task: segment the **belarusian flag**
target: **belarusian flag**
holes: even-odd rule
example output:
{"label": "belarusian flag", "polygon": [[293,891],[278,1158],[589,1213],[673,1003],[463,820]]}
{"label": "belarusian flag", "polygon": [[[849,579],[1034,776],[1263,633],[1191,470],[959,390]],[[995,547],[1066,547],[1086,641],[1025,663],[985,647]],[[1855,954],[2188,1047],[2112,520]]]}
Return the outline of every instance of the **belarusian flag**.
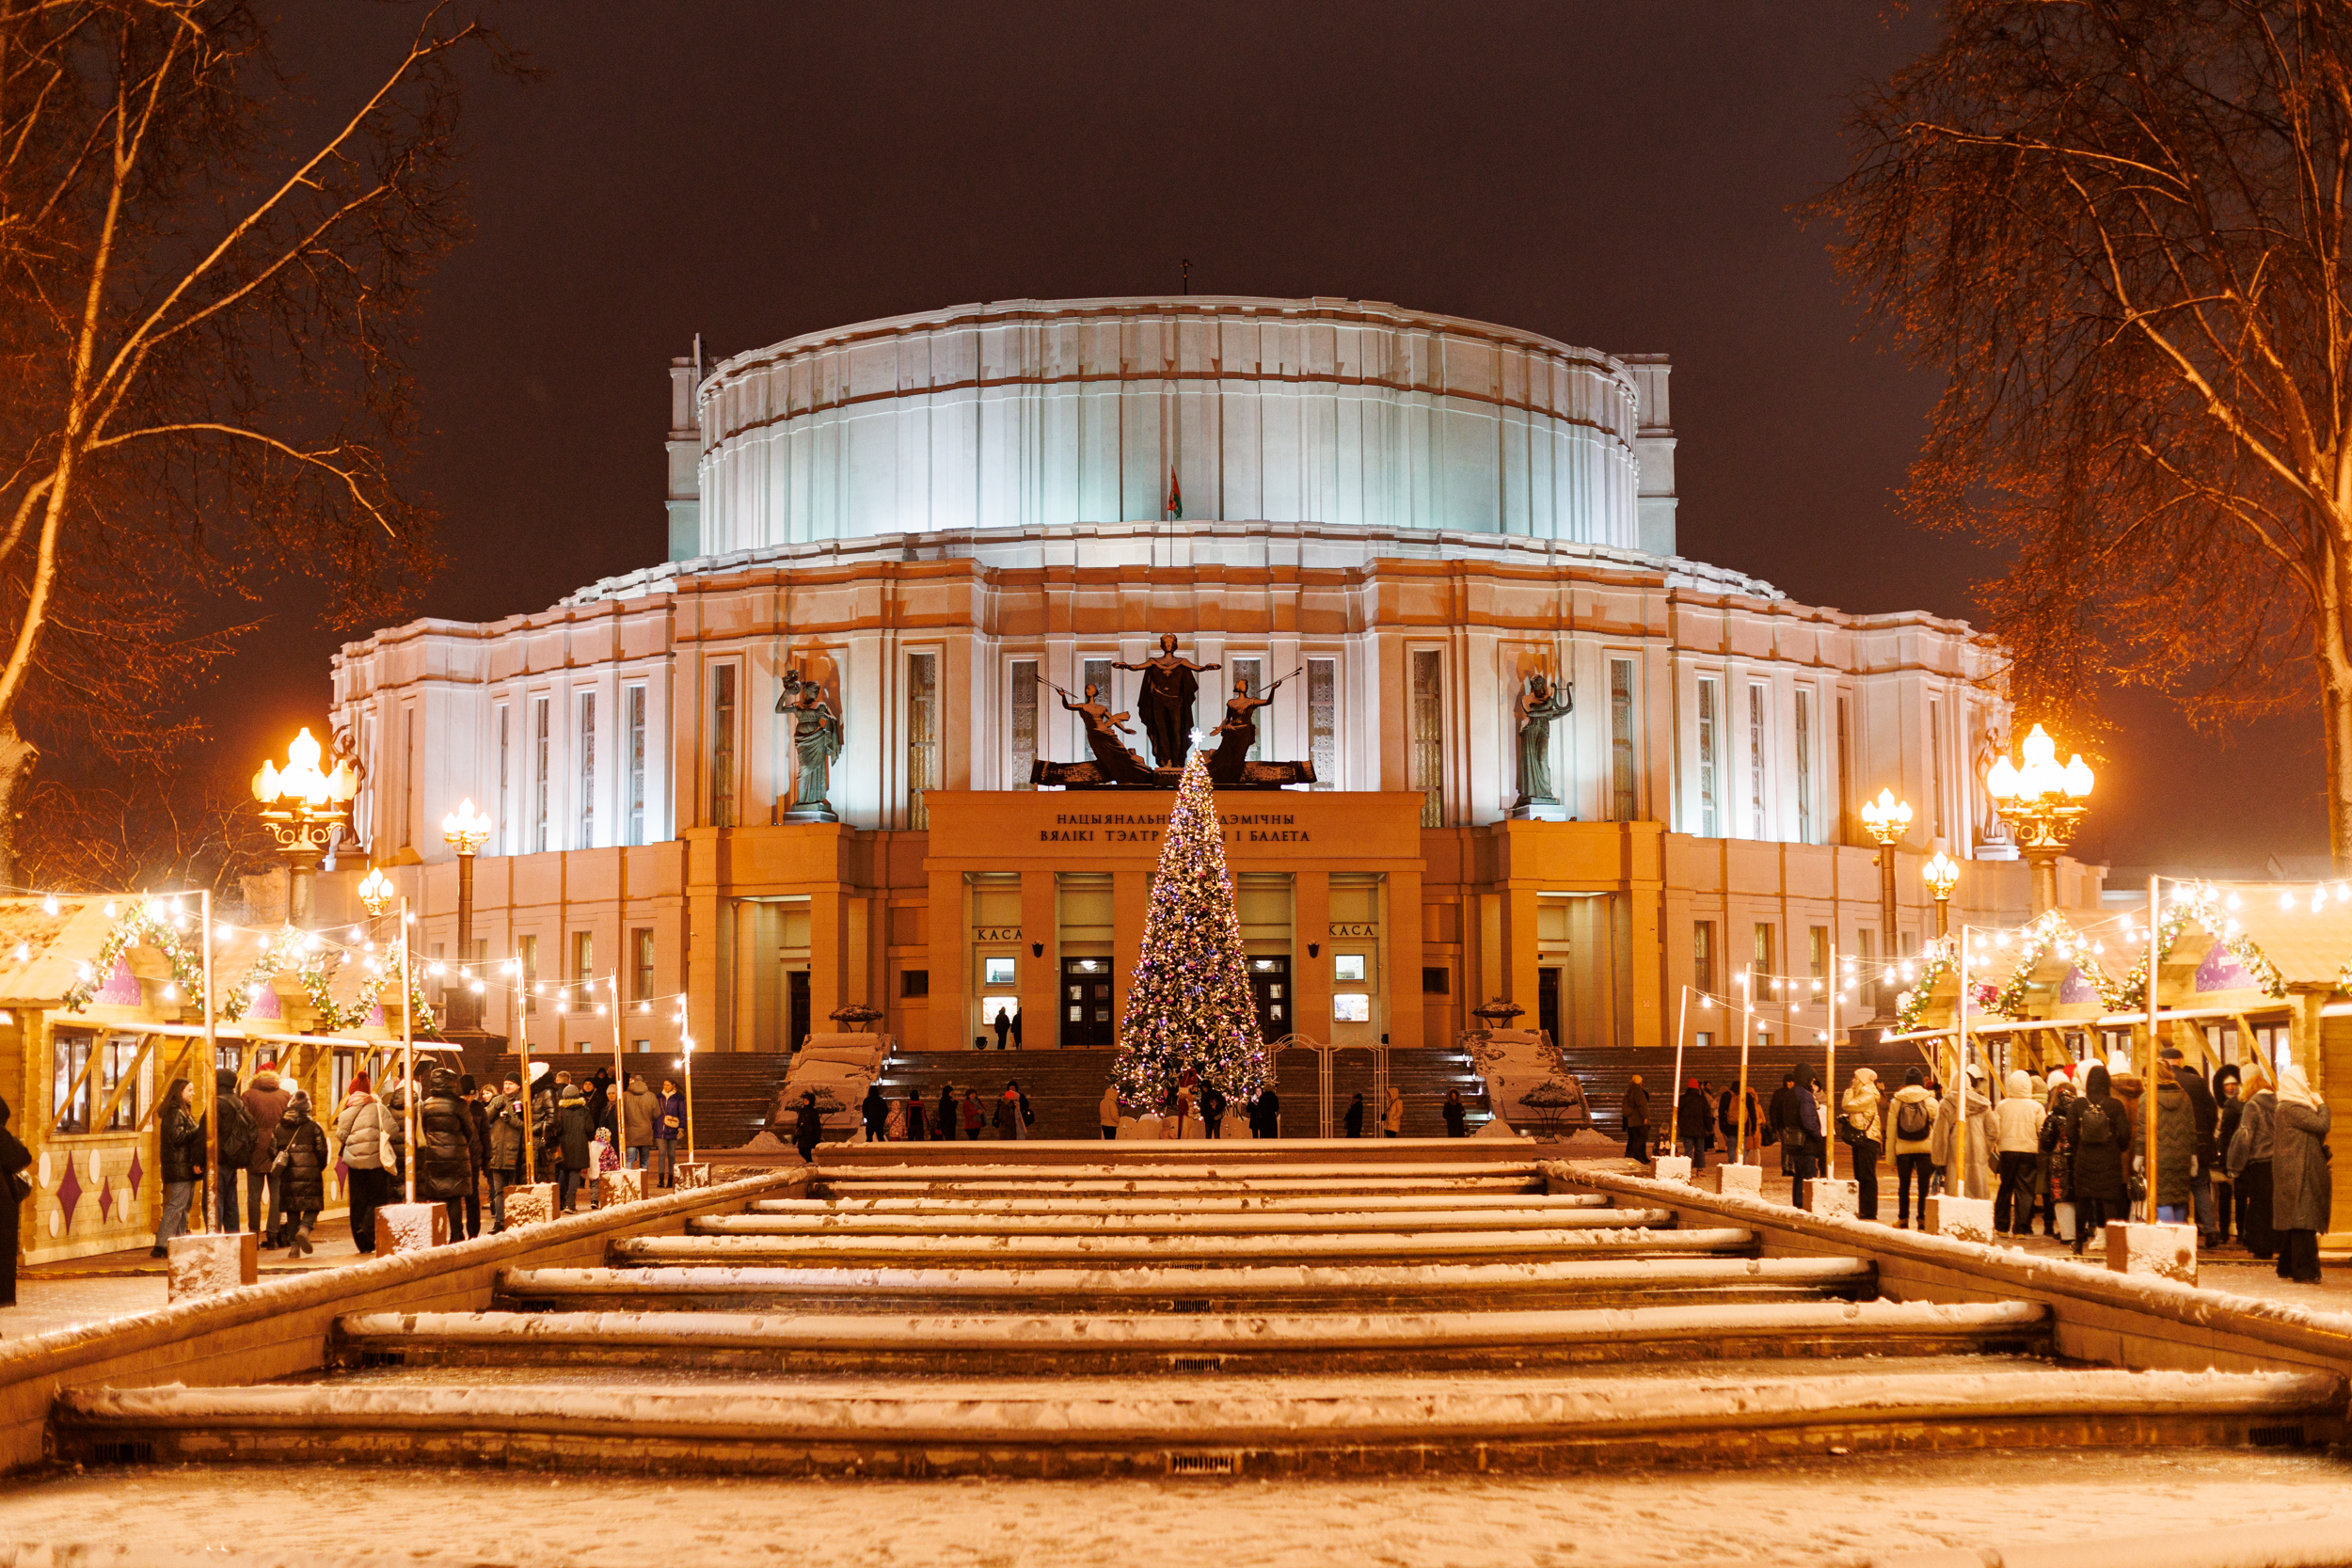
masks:
{"label": "belarusian flag", "polygon": [[1172,519],[1181,520],[1184,515],[1181,488],[1176,471],[1171,464],[1166,509]]}

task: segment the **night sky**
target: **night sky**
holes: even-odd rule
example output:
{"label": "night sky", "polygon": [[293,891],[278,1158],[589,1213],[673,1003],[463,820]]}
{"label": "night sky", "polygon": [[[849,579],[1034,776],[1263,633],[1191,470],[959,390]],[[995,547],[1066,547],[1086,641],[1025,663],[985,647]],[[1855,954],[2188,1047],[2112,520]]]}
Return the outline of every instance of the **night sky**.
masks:
{"label": "night sky", "polygon": [[[981,299],[1175,293],[1187,257],[1196,293],[1359,296],[1531,329],[1577,345],[1673,356],[1682,551],[1760,576],[1804,602],[1968,616],[1972,582],[1997,565],[1967,542],[1906,528],[1894,499],[1937,386],[1869,343],[1824,250],[1830,236],[1791,211],[1843,171],[1840,123],[1848,95],[1930,44],[1933,20],[1837,0],[1739,4],[1057,4],[815,7],[564,0],[508,11],[504,30],[548,74],[527,87],[478,73],[467,116],[474,237],[437,275],[417,362],[428,429],[414,479],[442,511],[452,568],[422,595],[424,613],[474,620],[541,609],[584,582],[661,560],[666,363],[701,333],[712,356],[862,319]],[[2083,847],[2118,863],[2257,867],[2265,854],[2324,852],[2315,717],[2207,740],[2146,698],[2105,696],[2118,722]],[[219,734],[217,765],[240,776],[297,724],[324,719],[332,635],[288,604],[202,701]],[[332,107],[401,40],[409,13],[339,2],[292,11],[286,39],[302,91]]]}

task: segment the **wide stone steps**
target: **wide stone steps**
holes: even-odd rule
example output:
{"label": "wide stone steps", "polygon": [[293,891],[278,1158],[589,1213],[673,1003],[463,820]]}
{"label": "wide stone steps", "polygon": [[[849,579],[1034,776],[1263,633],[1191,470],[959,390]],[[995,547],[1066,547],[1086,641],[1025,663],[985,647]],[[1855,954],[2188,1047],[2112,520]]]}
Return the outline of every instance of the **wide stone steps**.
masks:
{"label": "wide stone steps", "polygon": [[1029,1235],[1006,1232],[970,1236],[884,1235],[697,1235],[629,1239],[613,1243],[607,1255],[616,1263],[743,1263],[762,1261],[923,1260],[939,1264],[982,1265],[1001,1261],[1034,1265],[1193,1262],[1224,1265],[1283,1260],[1391,1263],[1412,1260],[1579,1256],[1648,1257],[1696,1254],[1736,1255],[1754,1250],[1757,1238],[1747,1228],[1659,1229],[1637,1224],[1604,1227],[1518,1228],[1501,1231],[1379,1231],[1284,1235]]}
{"label": "wide stone steps", "polygon": [[958,1212],[843,1213],[761,1212],[695,1220],[688,1228],[694,1235],[902,1235],[924,1236],[1127,1234],[1145,1235],[1297,1235],[1401,1230],[1420,1234],[1442,1231],[1660,1227],[1673,1224],[1674,1212],[1665,1209],[1521,1207],[1454,1212],[1437,1209],[1323,1211],[1300,1213],[1255,1212],[1214,1212],[1098,1213],[1067,1207],[1043,1212],[991,1213],[975,1210]]}
{"label": "wide stone steps", "polygon": [[983,1365],[993,1374],[1484,1368],[1675,1359],[1756,1359],[2030,1353],[2047,1348],[2047,1310],[2024,1303],[1953,1305],[1820,1302],[1537,1310],[1210,1314],[785,1312],[781,1314],[648,1312],[375,1314],[342,1319],[338,1356],[345,1365],[551,1367],[590,1355],[600,1365],[783,1371],[898,1370],[952,1374]]}
{"label": "wide stone steps", "polygon": [[[756,1200],[746,1207],[750,1213],[910,1214],[1054,1214],[1076,1212],[1099,1214],[1252,1213],[1263,1215],[1343,1213],[1424,1210],[1431,1202],[1429,1195],[1380,1193],[1317,1195],[1241,1192],[1183,1196],[1102,1195],[1076,1202],[1065,1197],[1026,1196],[997,1198],[946,1197],[856,1197],[834,1199],[784,1198]],[[1441,1202],[1450,1212],[1539,1210],[1548,1213],[1608,1208],[1611,1200],[1599,1194],[1447,1193]]]}
{"label": "wide stone steps", "polygon": [[1304,1308],[1339,1303],[1359,1310],[1459,1309],[1473,1307],[1562,1309],[1645,1305],[1777,1302],[1859,1297],[1874,1288],[1874,1269],[1867,1260],[1839,1258],[1739,1259],[1691,1257],[1397,1265],[1095,1266],[1084,1268],[872,1266],[660,1266],[509,1270],[500,1277],[499,1299],[520,1312],[550,1312],[569,1309],[956,1312],[1022,1310],[1194,1313]]}
{"label": "wide stone steps", "polygon": [[1385,1196],[1500,1194],[1534,1196],[1541,1188],[1529,1179],[1502,1174],[1413,1178],[1287,1177],[1272,1172],[1251,1175],[1191,1175],[1179,1172],[1164,1176],[1119,1176],[1021,1179],[993,1179],[983,1174],[926,1180],[876,1176],[850,1180],[829,1177],[823,1182],[824,1196],[845,1198],[937,1196],[953,1200],[1037,1196],[1141,1196],[1349,1195]]}
{"label": "wide stone steps", "polygon": [[665,1384],[615,1387],[613,1372],[585,1365],[572,1381],[534,1385],[349,1380],[290,1386],[74,1388],[59,1396],[52,1426],[59,1458],[84,1463],[133,1445],[154,1461],[524,1465],[660,1473],[1100,1476],[1202,1471],[1246,1475],[1561,1468],[1604,1463],[1682,1463],[1758,1452],[2246,1442],[2253,1429],[2328,1417],[2342,1402],[2340,1380],[2318,1373],[2186,1373],[2064,1370],[2001,1359],[1964,1372],[1937,1362],[1898,1363],[1881,1375],[1796,1375],[1735,1369],[1687,1375],[1425,1377],[1358,1371],[1334,1378],[1209,1375],[1049,1382],[971,1379],[914,1385],[850,1379],[728,1382],[677,1375]]}

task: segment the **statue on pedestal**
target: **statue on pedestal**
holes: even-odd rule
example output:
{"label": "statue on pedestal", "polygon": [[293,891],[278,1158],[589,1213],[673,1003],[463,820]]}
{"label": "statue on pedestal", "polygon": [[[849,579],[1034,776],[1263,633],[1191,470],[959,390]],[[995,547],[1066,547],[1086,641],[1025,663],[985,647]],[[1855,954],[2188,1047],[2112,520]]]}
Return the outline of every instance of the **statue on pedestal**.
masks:
{"label": "statue on pedestal", "polygon": [[1175,634],[1164,634],[1159,641],[1159,654],[1139,663],[1114,662],[1113,668],[1143,673],[1144,678],[1136,707],[1147,733],[1157,767],[1182,768],[1191,750],[1190,736],[1197,707],[1198,673],[1223,669],[1221,663],[1201,666],[1177,655]]}
{"label": "statue on pedestal", "polygon": [[[1066,689],[1053,686],[1064,709],[1080,715],[1091,755],[1104,783],[1158,784],[1155,772],[1121,737],[1130,714],[1110,712],[1106,704],[1099,700],[1098,689],[1090,683],[1085,687],[1085,702],[1074,701]],[[1044,768],[1055,765],[1041,764]]]}
{"label": "statue on pedestal", "polygon": [[843,750],[843,728],[821,686],[794,670],[787,672],[774,712],[789,716],[790,735],[797,766],[797,777],[792,807],[783,815],[785,822],[839,820],[829,802],[830,767]]}
{"label": "statue on pedestal", "polygon": [[1551,778],[1549,745],[1552,721],[1572,711],[1573,688],[1553,686],[1542,673],[1533,675],[1517,700],[1520,794],[1518,804],[1521,807],[1559,806]]}

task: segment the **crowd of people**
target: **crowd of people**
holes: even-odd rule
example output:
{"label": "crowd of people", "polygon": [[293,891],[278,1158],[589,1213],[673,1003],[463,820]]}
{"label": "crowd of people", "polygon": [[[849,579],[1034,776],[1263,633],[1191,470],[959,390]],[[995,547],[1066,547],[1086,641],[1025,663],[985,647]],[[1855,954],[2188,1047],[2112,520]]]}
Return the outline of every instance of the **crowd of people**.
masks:
{"label": "crowd of people", "polygon": [[[1767,1103],[1692,1076],[1674,1104],[1672,1148],[1700,1169],[1718,1148],[1775,1150],[1794,1204],[1823,1167],[1830,1136],[1844,1148],[1837,1164],[1856,1182],[1861,1218],[1881,1218],[1880,1164],[1891,1159],[1897,1228],[1924,1225],[1927,1196],[1943,1192],[1993,1200],[1996,1233],[2031,1235],[2038,1213],[2045,1237],[2070,1241],[2079,1256],[2106,1221],[2127,1217],[2147,1196],[2145,1085],[2140,1077],[2093,1062],[2042,1074],[2012,1069],[1994,1097],[1981,1064],[1967,1067],[1964,1086],[1947,1086],[1920,1066],[1906,1069],[1903,1085],[1887,1092],[1871,1068],[1859,1068],[1834,1105],[1810,1069],[1790,1069]],[[2298,1069],[2288,1064],[2248,1095],[2240,1068],[2221,1065],[2208,1076],[2188,1067],[2179,1048],[2166,1047],[2155,1094],[2154,1195],[2159,1221],[2196,1225],[2204,1252],[2236,1244],[2292,1281],[2318,1281],[2317,1239],[2329,1226],[2328,1109]],[[1648,1160],[1653,1152],[1650,1092],[1635,1074],[1621,1103],[1628,1159]]]}
{"label": "crowd of people", "polygon": [[[312,1231],[326,1205],[330,1172],[341,1171],[353,1243],[362,1256],[375,1251],[378,1212],[408,1196],[413,1173],[415,1201],[445,1205],[450,1240],[463,1240],[504,1228],[506,1194],[532,1174],[557,1186],[559,1212],[576,1212],[593,1176],[618,1169],[644,1169],[653,1187],[673,1186],[686,1108],[677,1083],[664,1078],[657,1091],[639,1074],[616,1090],[613,1072],[601,1068],[580,1084],[567,1072],[533,1063],[529,1099],[514,1075],[489,1087],[447,1067],[420,1061],[411,1079],[377,1093],[368,1074],[357,1074],[329,1117],[317,1117],[309,1096],[266,1063],[242,1089],[232,1068],[217,1069],[213,1111],[223,1179],[218,1187],[220,1229],[255,1231],[262,1248],[301,1257],[313,1250]],[[158,1112],[165,1200],[152,1254],[166,1257],[169,1239],[188,1230],[188,1212],[206,1166],[209,1133],[190,1083],[183,1077],[167,1085]]]}

